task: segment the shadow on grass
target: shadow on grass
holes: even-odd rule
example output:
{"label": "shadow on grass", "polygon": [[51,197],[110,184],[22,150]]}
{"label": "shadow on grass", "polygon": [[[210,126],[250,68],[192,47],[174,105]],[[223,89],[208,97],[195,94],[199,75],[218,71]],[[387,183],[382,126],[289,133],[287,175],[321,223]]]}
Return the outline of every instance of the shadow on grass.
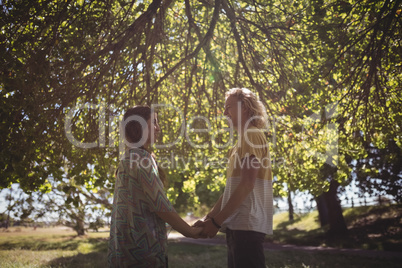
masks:
{"label": "shadow on grass", "polygon": [[54,259],[47,264],[46,267],[69,267],[73,268],[100,267],[107,267],[107,256],[108,240],[100,238],[89,238],[83,239],[76,240],[75,249],[80,252],[74,256],[66,257],[62,257]]}
{"label": "shadow on grass", "polygon": [[[268,267],[288,267],[292,268],[297,267],[354,267],[358,268],[363,267],[371,268],[384,267],[399,267],[400,259],[384,259],[369,255],[365,256],[361,256],[349,254],[344,254],[340,252],[327,252],[296,250],[273,250],[271,251],[266,251],[266,260]],[[226,256],[226,248],[222,246],[198,245],[170,241],[168,245],[169,267],[182,268],[192,267],[197,268],[227,267]],[[95,238],[92,250],[86,254],[80,253],[70,257],[59,257],[47,263],[46,267],[65,267],[70,268],[85,267],[107,267],[107,241],[104,240],[100,242]],[[296,233],[297,229],[291,232]]]}
{"label": "shadow on grass", "polygon": [[202,245],[198,245],[179,242],[169,241],[168,245],[168,249],[169,267],[180,268],[185,268],[189,267],[196,268],[214,268],[227,267],[226,252],[226,247],[220,246]]}
{"label": "shadow on grass", "polygon": [[93,247],[97,247],[97,246],[102,244],[105,240],[104,238],[90,238],[74,236],[65,236],[61,237],[60,241],[49,241],[46,239],[37,239],[30,237],[25,237],[17,240],[9,241],[0,244],[0,250],[8,250],[17,249],[37,251],[54,250],[78,250],[82,244],[89,244]]}
{"label": "shadow on grass", "polygon": [[343,236],[328,235],[328,227],[314,229],[309,231],[292,228],[292,225],[300,221],[304,218],[300,217],[292,221],[286,221],[278,224],[272,237],[268,237],[267,241],[297,245],[314,246],[327,246],[339,248],[352,248],[369,249],[391,251],[402,251],[402,229],[401,225],[402,205],[397,205],[378,207],[362,207],[345,210],[344,217],[348,227],[348,233]]}
{"label": "shadow on grass", "polygon": [[357,220],[350,223],[349,232],[351,239],[362,245],[362,248],[369,249],[374,249],[390,251],[402,251],[402,232],[401,221],[402,207],[399,205],[399,214],[397,210],[390,213],[390,211],[383,207],[376,208],[368,211]]}
{"label": "shadow on grass", "polygon": [[302,217],[299,217],[293,220],[285,221],[278,224],[277,227],[279,229],[285,229],[289,227],[287,226],[289,226],[296,223],[301,221],[302,219]]}
{"label": "shadow on grass", "polygon": [[323,245],[326,241],[326,235],[324,230],[320,229],[311,230],[311,231],[300,230],[296,228],[294,229],[278,228],[274,230],[273,236],[267,238],[268,241],[275,242],[290,244],[298,245],[315,246],[319,246]]}
{"label": "shadow on grass", "polygon": [[107,250],[105,251],[96,251],[89,253],[85,254],[79,253],[76,255],[69,257],[62,257],[54,259],[47,264],[46,267],[52,267],[81,268],[103,267],[107,267]]}

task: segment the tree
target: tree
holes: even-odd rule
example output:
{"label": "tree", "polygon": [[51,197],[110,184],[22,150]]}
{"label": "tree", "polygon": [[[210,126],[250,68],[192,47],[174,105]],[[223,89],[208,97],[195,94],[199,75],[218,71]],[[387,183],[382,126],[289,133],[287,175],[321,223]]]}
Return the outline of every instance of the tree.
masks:
{"label": "tree", "polygon": [[397,146],[394,140],[389,140],[387,145],[383,148],[376,148],[371,144],[365,143],[365,149],[367,153],[366,157],[354,161],[349,165],[353,166],[353,174],[354,176],[361,194],[367,193],[373,195],[377,195],[392,196],[398,203],[401,202],[402,184],[402,153],[401,148]]}
{"label": "tree", "polygon": [[[248,87],[255,90],[268,109],[272,121],[266,137],[272,142],[271,148],[273,159],[283,158],[286,164],[274,168],[278,179],[275,192],[282,193],[286,184],[290,190],[308,191],[317,197],[330,190],[331,185],[347,185],[350,172],[346,159],[363,159],[365,154],[362,139],[355,137],[358,131],[362,132],[363,141],[378,147],[386,141],[392,140],[400,147],[401,100],[398,93],[401,87],[401,1],[292,1],[230,1],[226,0],[204,1],[108,1],[7,1],[2,4],[0,25],[3,36],[0,47],[2,62],[0,72],[1,120],[0,187],[5,188],[17,182],[25,192],[53,191],[68,178],[74,178],[73,190],[85,189],[85,201],[106,202],[113,190],[115,166],[122,151],[118,139],[119,117],[127,107],[137,104],[170,104],[159,108],[160,121],[165,123],[162,140],[155,151],[159,160],[182,159],[190,160],[165,168],[172,185],[166,191],[178,207],[210,205],[224,188],[224,165],[207,165],[199,159],[218,162],[235,140],[223,129],[228,125],[222,117],[225,90],[232,87]],[[321,173],[328,164],[338,168],[326,177]],[[338,110],[333,116],[326,116],[327,109],[335,104]],[[99,196],[101,187],[106,195]]]}

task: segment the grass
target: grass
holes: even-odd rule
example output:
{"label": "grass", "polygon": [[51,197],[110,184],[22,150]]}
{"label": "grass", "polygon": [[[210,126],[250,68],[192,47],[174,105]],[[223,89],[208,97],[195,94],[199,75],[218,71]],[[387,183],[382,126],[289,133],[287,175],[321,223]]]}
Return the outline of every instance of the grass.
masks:
{"label": "grass", "polygon": [[402,204],[387,206],[372,206],[352,208],[345,209],[343,213],[348,229],[348,235],[343,237],[328,237],[326,234],[327,228],[320,228],[317,211],[302,215],[297,215],[293,221],[287,220],[288,214],[287,212],[275,215],[274,220],[274,236],[267,238],[274,242],[300,245],[317,246],[328,246],[340,248],[353,248],[392,251],[402,251]]}
{"label": "grass", "polygon": [[[267,267],[274,268],[286,268],[307,267],[312,268],[318,267],[333,268],[337,267],[341,268],[352,267],[360,268],[364,267],[369,268],[388,267],[386,268],[400,267],[400,260],[394,259],[390,259],[376,258],[368,256],[362,256],[325,252],[313,252],[294,250],[283,250],[279,251],[266,251],[265,254]],[[226,267],[226,248],[223,246],[205,246],[189,244],[169,243],[169,267],[178,268],[217,268]]]}
{"label": "grass", "polygon": [[83,267],[105,267],[106,260],[108,232],[90,233],[83,237],[77,237],[74,232],[69,229],[61,228],[38,228],[34,231],[33,228],[18,228],[9,228],[8,232],[2,232],[0,236],[0,259],[1,267]]}
{"label": "grass", "polygon": [[188,244],[173,242],[169,242],[168,249],[169,267],[178,268],[198,267],[213,268],[219,268],[227,266],[226,255],[226,247],[221,245],[222,246],[210,246],[200,245]]}
{"label": "grass", "polygon": [[[0,253],[1,267],[7,268],[28,267],[65,267],[69,268],[94,267],[107,267],[106,262],[107,253],[106,246],[106,241],[107,233],[101,233],[105,237],[102,242],[97,241],[100,238],[93,239],[93,232],[86,237],[82,238],[77,238],[61,235],[48,235],[44,236],[36,235],[32,237],[42,240],[42,243],[49,243],[53,249],[46,249],[42,246],[38,247],[36,243],[28,243],[23,249],[3,249],[4,243],[0,244]],[[292,268],[299,267],[339,267],[343,268],[348,267],[354,267],[358,268],[363,267],[371,268],[384,267],[400,267],[400,260],[386,259],[363,256],[357,256],[345,254],[322,252],[313,252],[294,250],[283,250],[279,251],[266,251],[266,261],[268,267],[288,267]],[[209,246],[171,242],[168,247],[169,263],[169,267],[178,268],[203,268],[226,267],[226,250],[225,246]],[[72,239],[75,243],[68,243],[67,249],[59,240],[69,241]],[[19,244],[27,240],[19,239],[15,244]],[[30,231],[19,232],[22,236]],[[28,245],[34,246],[31,250]],[[72,244],[76,245],[71,249]],[[50,229],[48,233],[53,233]],[[10,246],[6,244],[6,248]],[[59,245],[58,250],[56,245]]]}
{"label": "grass", "polygon": [[[10,268],[23,267],[69,267],[73,268],[90,267],[107,267],[107,241],[109,234],[107,230],[102,230],[98,233],[90,233],[83,237],[77,237],[72,230],[64,228],[17,228],[13,227],[6,232],[0,232],[0,267]],[[335,242],[328,241],[324,231],[319,227],[317,212],[298,216],[294,221],[287,221],[287,213],[275,215],[274,220],[275,231],[273,236],[267,239],[277,242],[304,245],[333,245],[345,248],[351,247],[387,250],[402,250],[397,247],[401,245],[401,215],[402,205],[387,207],[366,207],[344,210],[344,216],[349,228],[349,237]],[[373,254],[360,255],[347,253],[339,251],[319,251],[297,250],[266,250],[267,267],[287,267],[291,268],[300,267],[374,267],[400,267],[401,259],[393,258],[377,257]],[[171,240],[168,245],[169,267],[177,268],[198,267],[226,267],[226,246],[211,246],[179,243]]]}

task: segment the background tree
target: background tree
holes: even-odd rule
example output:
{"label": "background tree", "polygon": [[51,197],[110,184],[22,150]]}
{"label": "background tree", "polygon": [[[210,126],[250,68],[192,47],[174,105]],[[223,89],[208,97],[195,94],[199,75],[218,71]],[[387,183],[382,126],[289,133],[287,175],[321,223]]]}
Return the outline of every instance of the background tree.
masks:
{"label": "background tree", "polygon": [[[88,200],[105,204],[110,199],[114,184],[113,174],[122,148],[118,140],[119,117],[127,108],[137,104],[170,104],[158,109],[164,135],[158,145],[175,144],[169,148],[157,148],[157,158],[165,164],[170,183],[167,193],[178,208],[209,206],[223,190],[225,168],[219,162],[235,139],[224,129],[228,125],[222,117],[225,91],[232,87],[247,87],[256,91],[268,110],[271,120],[266,134],[271,143],[272,159],[283,159],[286,164],[275,167],[275,192],[285,194],[284,189],[307,191],[316,197],[328,192],[335,201],[339,186],[349,183],[351,159],[365,159],[365,143],[383,149],[390,140],[402,148],[400,127],[401,117],[401,1],[277,1],[231,1],[225,0],[201,1],[50,1],[4,1],[1,10],[0,116],[1,120],[0,186],[4,189],[17,182],[26,193],[56,191],[59,184],[66,183],[72,190],[66,194],[78,191]],[[206,164],[198,159],[217,160],[218,165]],[[339,213],[333,219],[331,226],[343,219]],[[326,115],[334,105],[338,112]],[[72,197],[76,206],[83,198]],[[183,158],[191,160],[168,165]],[[340,209],[339,202],[336,210],[326,208],[331,213]],[[332,172],[324,172],[329,164]],[[65,178],[75,181],[72,186]]]}

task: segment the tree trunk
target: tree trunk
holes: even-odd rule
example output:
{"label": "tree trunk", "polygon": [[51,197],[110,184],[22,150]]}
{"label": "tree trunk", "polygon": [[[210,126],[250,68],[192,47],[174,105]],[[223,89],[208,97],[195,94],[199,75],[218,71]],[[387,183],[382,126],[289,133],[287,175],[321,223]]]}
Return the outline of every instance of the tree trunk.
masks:
{"label": "tree trunk", "polygon": [[293,221],[294,219],[294,210],[292,202],[291,193],[291,192],[288,188],[288,199],[289,215],[289,221]]}
{"label": "tree trunk", "polygon": [[320,226],[323,227],[329,224],[328,208],[327,205],[324,195],[324,194],[321,195],[315,198],[317,205],[317,209],[319,214]]}
{"label": "tree trunk", "polygon": [[5,229],[8,229],[9,225],[10,217],[10,210],[8,210],[8,214],[7,219],[5,225]]}
{"label": "tree trunk", "polygon": [[340,202],[337,195],[337,190],[339,186],[338,182],[334,180],[331,180],[330,185],[329,191],[324,194],[325,199],[328,211],[328,216],[330,228],[329,230],[329,234],[334,235],[343,235],[347,233],[347,227],[343,215],[342,206],[341,208]]}
{"label": "tree trunk", "polygon": [[8,208],[8,213],[6,222],[5,229],[8,229],[10,220],[11,205],[12,195],[12,188],[10,188],[9,200],[9,204],[7,210]]}
{"label": "tree trunk", "polygon": [[78,236],[82,236],[85,235],[85,231],[84,222],[81,218],[77,218],[76,221],[75,231],[76,231]]}
{"label": "tree trunk", "polygon": [[318,197],[316,199],[320,222],[322,227],[329,224],[329,229],[328,234],[332,236],[335,235],[343,235],[347,234],[347,227],[344,219],[341,205],[337,195],[337,190],[340,184],[334,180],[331,180],[330,185],[329,191],[324,193]]}
{"label": "tree trunk", "polygon": [[86,230],[85,229],[85,223],[84,221],[85,215],[86,214],[81,211],[77,213],[70,216],[70,217],[72,221],[70,224],[70,228],[71,227],[76,231],[78,236],[82,236],[85,235]]}

